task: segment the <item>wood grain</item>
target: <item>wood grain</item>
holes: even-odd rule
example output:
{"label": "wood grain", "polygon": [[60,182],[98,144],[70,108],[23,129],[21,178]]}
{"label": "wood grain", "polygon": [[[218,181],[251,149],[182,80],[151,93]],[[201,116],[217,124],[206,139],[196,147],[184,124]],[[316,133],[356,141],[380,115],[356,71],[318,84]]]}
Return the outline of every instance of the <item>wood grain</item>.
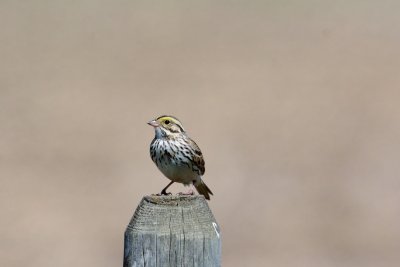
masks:
{"label": "wood grain", "polygon": [[125,232],[124,263],[124,267],[152,267],[179,266],[183,267],[200,266],[208,267],[221,266],[221,240],[219,227],[204,197],[196,195],[197,196],[145,196],[137,208]]}

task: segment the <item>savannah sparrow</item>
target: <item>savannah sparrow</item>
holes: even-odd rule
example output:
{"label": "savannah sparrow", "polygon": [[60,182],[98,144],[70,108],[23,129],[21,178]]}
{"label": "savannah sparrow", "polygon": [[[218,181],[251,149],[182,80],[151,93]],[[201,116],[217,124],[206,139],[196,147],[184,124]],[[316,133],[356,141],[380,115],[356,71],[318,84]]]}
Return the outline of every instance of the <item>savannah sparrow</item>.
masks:
{"label": "savannah sparrow", "polygon": [[167,188],[175,182],[187,185],[193,184],[197,191],[201,194],[208,200],[210,199],[211,190],[206,185],[201,178],[205,171],[203,155],[196,143],[192,139],[188,137],[180,121],[176,118],[172,116],[163,115],[147,123],[155,128],[155,137],[151,143],[150,148],[150,154],[152,159],[162,173],[172,181],[161,191],[161,195],[166,195]]}

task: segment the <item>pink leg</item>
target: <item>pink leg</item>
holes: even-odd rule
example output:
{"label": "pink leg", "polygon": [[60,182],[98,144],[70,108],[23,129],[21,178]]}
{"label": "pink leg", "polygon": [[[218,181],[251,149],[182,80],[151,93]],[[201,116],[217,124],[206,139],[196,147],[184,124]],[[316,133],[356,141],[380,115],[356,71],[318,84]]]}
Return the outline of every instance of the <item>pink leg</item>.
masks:
{"label": "pink leg", "polygon": [[187,192],[180,192],[179,195],[194,195],[194,190],[193,190],[191,185],[190,184],[189,189]]}

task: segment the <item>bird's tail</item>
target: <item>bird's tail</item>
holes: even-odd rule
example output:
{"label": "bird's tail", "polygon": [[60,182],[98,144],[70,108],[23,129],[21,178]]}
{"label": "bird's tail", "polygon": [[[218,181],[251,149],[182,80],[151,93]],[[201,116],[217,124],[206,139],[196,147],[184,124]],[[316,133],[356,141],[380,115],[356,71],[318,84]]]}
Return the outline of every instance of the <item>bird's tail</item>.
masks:
{"label": "bird's tail", "polygon": [[199,194],[203,195],[207,200],[210,200],[210,195],[214,195],[213,194],[206,184],[200,179],[198,179],[194,184],[195,187]]}

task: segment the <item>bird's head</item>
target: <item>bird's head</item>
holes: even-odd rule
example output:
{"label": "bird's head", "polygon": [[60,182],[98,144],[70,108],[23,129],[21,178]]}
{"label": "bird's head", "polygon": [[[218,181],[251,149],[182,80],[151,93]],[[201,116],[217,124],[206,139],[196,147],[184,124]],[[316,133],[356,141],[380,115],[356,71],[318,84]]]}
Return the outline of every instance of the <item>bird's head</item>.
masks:
{"label": "bird's head", "polygon": [[148,124],[154,127],[156,133],[156,137],[160,138],[161,137],[165,137],[177,134],[180,134],[185,132],[181,122],[175,117],[167,115],[163,115],[153,120],[148,122]]}

